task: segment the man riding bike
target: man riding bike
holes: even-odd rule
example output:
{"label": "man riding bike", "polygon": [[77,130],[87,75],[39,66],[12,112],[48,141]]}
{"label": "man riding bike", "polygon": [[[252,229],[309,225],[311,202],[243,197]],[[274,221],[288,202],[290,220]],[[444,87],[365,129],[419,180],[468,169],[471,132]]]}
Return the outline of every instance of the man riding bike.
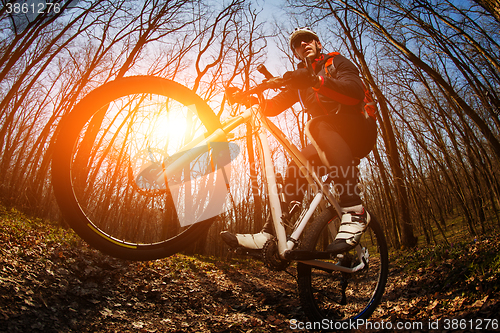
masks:
{"label": "man riding bike", "polygon": [[[328,174],[335,180],[335,188],[340,197],[342,212],[341,224],[335,240],[327,247],[327,251],[336,252],[346,251],[357,245],[370,220],[370,216],[363,206],[358,187],[359,159],[367,156],[375,144],[377,132],[374,116],[367,114],[364,107],[365,90],[357,68],[351,61],[337,53],[322,54],[322,45],[317,34],[307,27],[295,29],[289,38],[289,44],[295,56],[301,61],[295,71],[288,72],[282,77],[290,82],[288,88],[265,102],[264,115],[269,117],[276,116],[299,101],[307,113],[312,117],[306,125],[305,131],[312,144],[305,147],[302,152],[319,176]],[[232,234],[226,231],[221,233],[222,238],[232,248],[241,247],[252,250],[260,250],[274,234],[272,221],[268,218],[262,231],[256,234]],[[307,189],[307,181],[295,163],[291,162],[287,167],[283,189],[286,202],[301,201]],[[250,107],[249,99],[234,91],[227,91],[229,101],[244,104]]]}

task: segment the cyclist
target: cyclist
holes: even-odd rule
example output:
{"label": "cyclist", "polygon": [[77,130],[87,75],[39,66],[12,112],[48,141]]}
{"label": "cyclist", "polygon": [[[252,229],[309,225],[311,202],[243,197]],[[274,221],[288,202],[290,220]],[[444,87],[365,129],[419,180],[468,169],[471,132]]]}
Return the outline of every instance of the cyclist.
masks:
{"label": "cyclist", "polygon": [[[269,117],[275,116],[300,101],[304,109],[311,117],[306,126],[305,132],[312,144],[305,147],[302,152],[309,162],[321,176],[327,173],[335,179],[335,187],[340,196],[339,202],[343,213],[339,230],[335,240],[327,247],[327,251],[338,252],[345,251],[357,245],[370,220],[370,216],[364,208],[358,190],[358,169],[359,159],[367,156],[375,144],[377,132],[375,118],[367,114],[364,107],[365,90],[357,68],[351,61],[337,53],[322,54],[322,45],[317,34],[308,27],[296,28],[289,38],[289,44],[295,56],[301,61],[295,70],[284,74],[283,78],[290,80],[288,87],[273,98],[265,101],[264,114]],[[262,249],[266,241],[274,237],[272,220],[268,219],[261,232],[256,234],[232,234],[226,231],[221,232],[222,239],[232,248],[241,247],[253,250]],[[284,191],[286,202],[301,201],[307,188],[307,181],[293,161],[287,167],[285,176]],[[251,105],[250,99],[229,89],[226,93],[230,102]],[[312,66],[314,74],[308,69],[308,61]]]}

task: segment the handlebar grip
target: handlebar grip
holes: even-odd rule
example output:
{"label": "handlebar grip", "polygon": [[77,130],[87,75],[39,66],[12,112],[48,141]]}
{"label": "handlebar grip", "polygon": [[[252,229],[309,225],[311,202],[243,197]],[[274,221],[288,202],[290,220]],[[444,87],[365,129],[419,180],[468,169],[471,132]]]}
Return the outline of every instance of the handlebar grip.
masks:
{"label": "handlebar grip", "polygon": [[260,64],[257,68],[258,71],[266,77],[266,79],[270,79],[274,77],[267,69],[264,64]]}

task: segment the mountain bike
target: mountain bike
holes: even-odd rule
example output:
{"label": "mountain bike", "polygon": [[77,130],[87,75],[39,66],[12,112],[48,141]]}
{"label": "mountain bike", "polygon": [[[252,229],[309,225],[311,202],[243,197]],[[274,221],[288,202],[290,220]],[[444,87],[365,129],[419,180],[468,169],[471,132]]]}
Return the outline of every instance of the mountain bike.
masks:
{"label": "mountain bike", "polygon": [[[185,86],[167,79],[148,76],[137,76],[118,79],[102,85],[85,96],[62,120],[58,128],[52,164],[52,178],[54,193],[63,216],[67,222],[88,244],[109,255],[130,260],[150,260],[167,257],[182,250],[207,233],[209,227],[227,207],[228,197],[234,202],[235,193],[231,194],[231,180],[238,179],[241,171],[234,175],[232,163],[243,156],[231,133],[242,124],[251,123],[261,158],[260,163],[267,185],[267,195],[277,237],[268,242],[262,251],[263,261],[272,269],[283,270],[296,262],[299,297],[304,311],[312,321],[366,319],[372,314],[383,295],[388,273],[388,252],[383,232],[374,214],[359,245],[344,253],[330,253],[324,250],[335,237],[339,224],[340,208],[331,186],[315,173],[304,157],[279,128],[262,115],[260,106],[256,105],[236,116],[221,122],[207,102]],[[283,210],[279,192],[280,180],[275,173],[268,142],[268,134],[274,136],[307,177],[311,191],[311,200],[295,207],[296,213]],[[261,102],[266,89],[281,89],[286,83],[282,78],[266,75],[267,79],[245,93],[258,96]]]}

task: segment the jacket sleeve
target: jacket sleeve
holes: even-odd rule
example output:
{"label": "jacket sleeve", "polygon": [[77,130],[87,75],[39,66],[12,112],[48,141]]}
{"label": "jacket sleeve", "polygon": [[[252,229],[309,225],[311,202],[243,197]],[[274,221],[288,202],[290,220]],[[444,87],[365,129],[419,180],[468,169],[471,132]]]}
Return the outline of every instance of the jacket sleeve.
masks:
{"label": "jacket sleeve", "polygon": [[278,94],[274,97],[270,99],[266,100],[266,103],[264,111],[264,116],[270,117],[277,116],[285,110],[293,106],[297,102],[299,101],[298,92],[292,89],[286,89]]}
{"label": "jacket sleeve", "polygon": [[325,71],[320,71],[321,83],[320,87],[313,89],[320,94],[328,98],[336,101],[342,104],[349,105],[355,105],[364,100],[364,88],[358,70],[354,64],[346,58],[341,55],[337,55],[333,60],[334,73],[328,73],[331,75],[324,75]]}

